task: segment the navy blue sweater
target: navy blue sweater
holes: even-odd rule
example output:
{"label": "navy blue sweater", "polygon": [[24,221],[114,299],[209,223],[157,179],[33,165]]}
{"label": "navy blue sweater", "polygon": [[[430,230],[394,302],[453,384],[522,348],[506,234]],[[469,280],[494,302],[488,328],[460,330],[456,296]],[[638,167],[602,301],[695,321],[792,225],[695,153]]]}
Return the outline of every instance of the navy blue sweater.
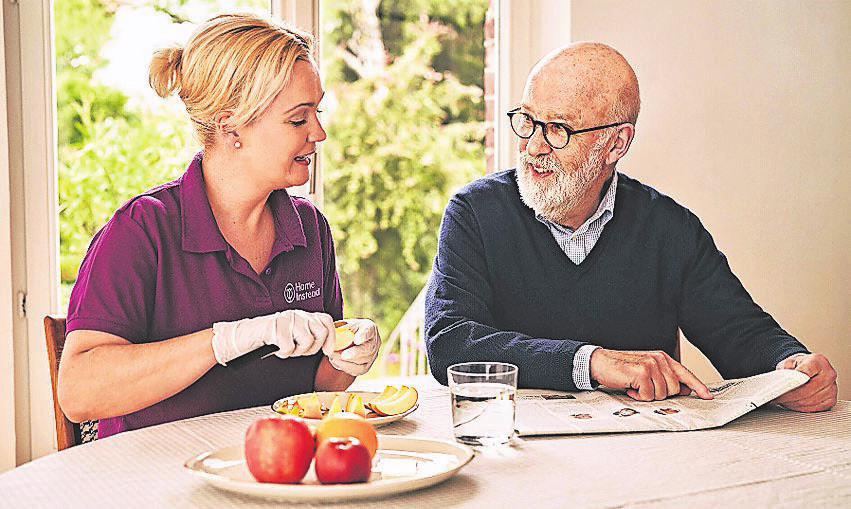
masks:
{"label": "navy blue sweater", "polygon": [[452,197],[444,212],[434,266],[425,301],[425,337],[430,367],[436,379],[446,385],[446,368],[453,363],[480,360],[504,361],[519,365],[519,386],[576,391],[572,378],[573,358],[579,346],[589,343],[616,350],[663,350],[673,356],[678,340],[678,328],[700,349],[725,378],[743,377],[773,370],[780,360],[807,349],[784,330],[752,300],[697,217],[670,198],[623,174],[619,175],[614,214],[594,248],[580,265],[574,265],[559,247],[550,232],[520,200],[514,169],[477,179]]}

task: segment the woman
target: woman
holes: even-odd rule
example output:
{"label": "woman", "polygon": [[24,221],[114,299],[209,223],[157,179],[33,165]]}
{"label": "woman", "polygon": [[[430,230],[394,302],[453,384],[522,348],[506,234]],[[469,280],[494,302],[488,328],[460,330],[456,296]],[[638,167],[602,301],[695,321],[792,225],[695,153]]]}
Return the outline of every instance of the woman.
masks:
{"label": "woman", "polygon": [[[125,203],[94,237],[82,264],[69,303],[66,343],[59,370],[59,399],[63,410],[71,421],[100,420],[98,436],[204,414],[266,404],[284,396],[318,390],[345,390],[357,376],[366,372],[377,356],[381,338],[370,320],[350,320],[356,346],[334,353],[334,320],[342,318],[342,301],[331,234],[325,217],[306,200],[289,196],[285,189],[308,181],[310,160],[326,136],[317,115],[323,92],[313,57],[311,36],[251,15],[220,15],[203,24],[185,46],[159,50],[150,65],[150,84],[162,98],[176,92],[183,101],[203,148],[179,179],[147,191]],[[233,359],[264,344],[280,346],[275,355],[240,369],[226,366]]]}

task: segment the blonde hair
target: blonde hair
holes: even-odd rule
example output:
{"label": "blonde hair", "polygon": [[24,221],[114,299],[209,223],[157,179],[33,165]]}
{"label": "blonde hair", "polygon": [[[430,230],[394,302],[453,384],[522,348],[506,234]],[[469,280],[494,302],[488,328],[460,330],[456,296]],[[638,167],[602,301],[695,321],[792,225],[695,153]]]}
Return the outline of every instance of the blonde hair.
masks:
{"label": "blonde hair", "polygon": [[[216,133],[231,131],[248,124],[260,115],[287,84],[296,61],[303,60],[315,65],[312,55],[314,38],[306,32],[250,14],[227,14],[214,17],[202,24],[183,47],[178,46],[156,50],[149,66],[149,84],[159,96],[164,97],[177,93],[185,105],[199,141],[207,148],[214,143]],[[223,113],[231,115],[218,123],[215,118]]]}

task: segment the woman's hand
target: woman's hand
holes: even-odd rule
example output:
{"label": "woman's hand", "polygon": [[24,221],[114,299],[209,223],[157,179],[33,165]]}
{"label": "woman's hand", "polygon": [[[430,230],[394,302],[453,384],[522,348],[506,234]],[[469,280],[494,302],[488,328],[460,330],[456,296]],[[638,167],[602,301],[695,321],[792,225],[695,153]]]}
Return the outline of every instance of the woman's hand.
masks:
{"label": "woman's hand", "polygon": [[296,356],[313,355],[330,342],[333,348],[333,321],[329,314],[308,312],[300,310],[288,310],[277,313],[230,322],[218,322],[213,325],[212,347],[217,361],[223,365],[237,357],[254,350],[265,344],[277,345],[280,349],[273,354],[281,358]]}
{"label": "woman's hand", "polygon": [[334,344],[333,337],[322,350],[328,357],[330,362],[334,368],[353,376],[358,376],[367,372],[377,358],[381,344],[381,340],[375,323],[367,319],[346,319],[346,327],[354,331],[354,345],[340,351],[333,351]]}

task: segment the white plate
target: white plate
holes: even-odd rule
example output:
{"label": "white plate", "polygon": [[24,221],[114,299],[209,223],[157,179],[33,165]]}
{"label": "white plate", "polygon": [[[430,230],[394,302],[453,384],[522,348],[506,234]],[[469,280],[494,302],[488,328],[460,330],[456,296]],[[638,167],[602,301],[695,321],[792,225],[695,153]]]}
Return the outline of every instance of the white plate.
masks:
{"label": "white plate", "polygon": [[[418,408],[418,401],[413,407],[404,413],[388,416],[380,416],[374,413],[368,414],[367,419],[374,426],[379,426],[400,420],[414,411]],[[326,410],[332,405],[334,398],[342,392],[316,392],[323,410]],[[300,394],[276,400],[271,406],[272,410],[279,414],[276,409],[287,403],[291,404],[298,398],[308,396],[311,394]],[[344,394],[356,394],[361,396],[364,404],[370,402],[381,394],[378,392],[367,392],[352,391]],[[313,428],[321,419],[313,419],[305,418],[305,421]]]}
{"label": "white plate", "polygon": [[257,482],[249,472],[245,463],[242,445],[229,447],[203,453],[187,461],[183,466],[193,474],[199,476],[218,488],[238,493],[290,501],[321,501],[350,500],[382,497],[427,487],[438,483],[452,476],[471,460],[474,454],[470,447],[450,441],[383,435],[378,435],[379,448],[374,458],[371,478],[367,483],[322,485],[318,483],[312,465],[301,484],[277,484]]}

